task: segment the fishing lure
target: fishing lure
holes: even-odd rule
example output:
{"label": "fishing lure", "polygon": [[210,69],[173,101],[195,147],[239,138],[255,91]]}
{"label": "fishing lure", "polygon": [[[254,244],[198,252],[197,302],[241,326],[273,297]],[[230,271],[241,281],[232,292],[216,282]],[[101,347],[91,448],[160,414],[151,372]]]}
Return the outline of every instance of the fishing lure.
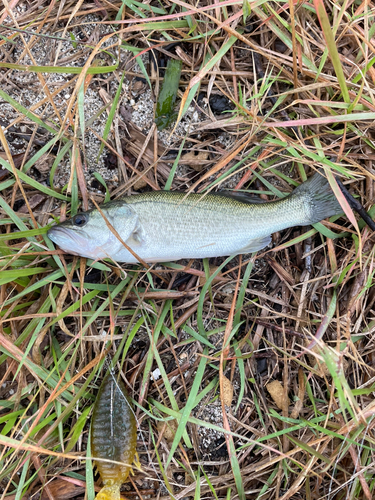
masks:
{"label": "fishing lure", "polygon": [[[101,386],[94,406],[91,424],[91,448],[95,463],[103,482],[103,488],[97,495],[96,500],[120,500],[120,487],[127,479],[136,452],[137,430],[136,421],[125,386],[121,380],[116,378],[113,374],[109,373],[104,379]],[[106,462],[94,459],[106,459]]]}

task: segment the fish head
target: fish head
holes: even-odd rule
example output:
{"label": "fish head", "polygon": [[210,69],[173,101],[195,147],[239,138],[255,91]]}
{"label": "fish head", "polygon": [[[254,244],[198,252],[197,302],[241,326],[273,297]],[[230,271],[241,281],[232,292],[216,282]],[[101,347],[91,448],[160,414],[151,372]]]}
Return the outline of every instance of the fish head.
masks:
{"label": "fish head", "polygon": [[78,213],[70,219],[50,228],[47,233],[47,236],[64,251],[71,254],[89,258],[94,260],[106,258],[111,258],[111,255],[115,255],[123,246],[115,234],[116,231],[124,242],[130,237],[137,223],[137,217],[134,211],[129,206],[121,204],[117,202],[112,202],[103,206],[100,211],[96,209],[85,212]]}

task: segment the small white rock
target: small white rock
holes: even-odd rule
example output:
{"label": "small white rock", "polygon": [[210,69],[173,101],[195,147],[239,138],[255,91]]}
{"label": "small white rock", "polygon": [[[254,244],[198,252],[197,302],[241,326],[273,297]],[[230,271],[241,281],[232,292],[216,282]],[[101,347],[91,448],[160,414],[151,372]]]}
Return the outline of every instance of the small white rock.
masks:
{"label": "small white rock", "polygon": [[152,373],[151,379],[153,380],[157,380],[161,377],[161,373],[159,368],[156,368]]}

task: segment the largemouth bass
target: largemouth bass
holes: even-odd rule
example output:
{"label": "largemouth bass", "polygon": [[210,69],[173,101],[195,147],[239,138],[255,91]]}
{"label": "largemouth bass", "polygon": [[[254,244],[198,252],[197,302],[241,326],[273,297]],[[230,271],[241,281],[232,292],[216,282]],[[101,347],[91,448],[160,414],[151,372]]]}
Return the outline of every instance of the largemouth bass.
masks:
{"label": "largemouth bass", "polygon": [[102,205],[101,212],[96,209],[77,214],[72,218],[49,229],[48,237],[67,253],[94,259],[109,258],[118,262],[134,263],[139,261],[125,246],[129,246],[139,259],[149,263],[171,261],[183,259],[226,256],[259,251],[271,242],[271,234],[290,227],[308,225],[342,212],[341,207],[334,195],[327,181],[320,173],[316,173],[283,199],[267,202],[244,193],[192,194],[188,195],[179,192],[161,191],[148,192],[127,197]]}

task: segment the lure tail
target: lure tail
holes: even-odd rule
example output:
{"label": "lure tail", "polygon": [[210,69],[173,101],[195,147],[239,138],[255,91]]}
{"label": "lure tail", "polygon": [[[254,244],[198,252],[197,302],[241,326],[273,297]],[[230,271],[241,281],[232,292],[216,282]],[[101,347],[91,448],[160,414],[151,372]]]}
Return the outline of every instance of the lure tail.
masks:
{"label": "lure tail", "polygon": [[121,499],[120,494],[120,488],[121,484],[117,483],[110,485],[105,485],[100,491],[95,498],[95,500],[119,500]]}

